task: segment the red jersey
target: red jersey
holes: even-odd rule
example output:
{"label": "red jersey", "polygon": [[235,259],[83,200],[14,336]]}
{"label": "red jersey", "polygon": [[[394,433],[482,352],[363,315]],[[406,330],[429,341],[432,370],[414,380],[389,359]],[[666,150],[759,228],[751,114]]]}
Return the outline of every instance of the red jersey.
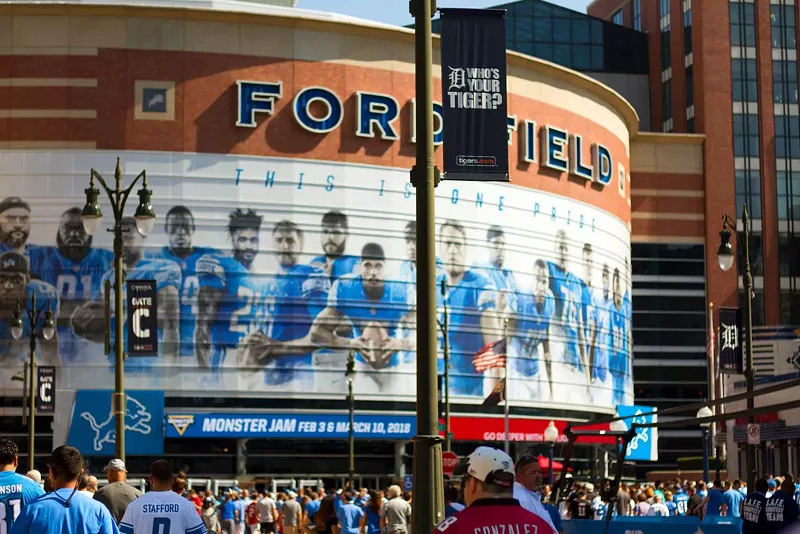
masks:
{"label": "red jersey", "polygon": [[257,501],[253,501],[248,505],[246,509],[245,516],[246,524],[250,526],[254,525],[259,524],[259,521],[257,505]]}
{"label": "red jersey", "polygon": [[434,534],[474,534],[478,533],[507,534],[555,534],[553,530],[545,520],[521,507],[518,500],[505,498],[506,499],[483,499],[473,502],[469,507],[446,519],[434,530]]}

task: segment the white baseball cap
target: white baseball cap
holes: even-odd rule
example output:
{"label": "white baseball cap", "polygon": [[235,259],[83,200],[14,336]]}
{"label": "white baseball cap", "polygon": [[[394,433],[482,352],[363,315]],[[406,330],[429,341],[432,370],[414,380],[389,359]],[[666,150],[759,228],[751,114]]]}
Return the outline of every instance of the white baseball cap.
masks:
{"label": "white baseball cap", "polygon": [[488,484],[511,488],[515,479],[514,463],[510,456],[500,450],[491,447],[481,446],[468,456],[462,459],[453,472],[453,476],[462,476],[467,474]]}
{"label": "white baseball cap", "polygon": [[112,459],[107,465],[105,469],[114,471],[123,472],[127,472],[126,466],[124,462],[120,459]]}

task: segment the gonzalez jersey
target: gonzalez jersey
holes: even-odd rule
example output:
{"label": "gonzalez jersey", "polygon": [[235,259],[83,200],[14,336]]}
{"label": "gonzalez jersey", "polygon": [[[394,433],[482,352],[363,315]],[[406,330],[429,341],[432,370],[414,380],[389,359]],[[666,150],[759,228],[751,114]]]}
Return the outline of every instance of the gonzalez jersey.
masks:
{"label": "gonzalez jersey", "polygon": [[[47,283],[40,280],[29,280],[26,290],[26,302],[21,304],[30,306],[33,294],[36,298],[36,307],[40,308],[49,300],[48,308],[53,314],[53,319],[55,323],[59,316],[59,297],[54,287]],[[20,342],[12,339],[10,322],[0,321],[0,358],[4,363],[15,364],[14,357],[21,363],[29,358],[28,349],[28,344],[24,342],[24,349],[18,355],[11,354],[12,347]],[[23,332],[20,340],[26,340],[30,338],[31,330],[31,324],[27,317],[23,317]],[[35,331],[40,332],[45,320],[45,314],[41,313],[35,327]],[[41,347],[37,347],[40,352]]]}
{"label": "gonzalez jersey", "polygon": [[606,298],[601,290],[594,293],[593,316],[595,329],[594,360],[592,372],[592,378],[602,382],[606,380],[609,368],[609,355],[613,345],[611,322],[611,310],[610,308],[612,301]]}
{"label": "gonzalez jersey", "polygon": [[[494,285],[491,281],[473,270],[469,270],[464,273],[460,282],[456,286],[447,286],[447,293],[443,301],[440,291],[437,291],[437,304],[439,320],[443,320],[443,307],[446,303],[448,310],[448,337],[450,360],[450,367],[455,372],[450,375],[450,391],[457,395],[479,396],[483,394],[483,375],[477,373],[472,363],[473,356],[485,345],[481,324],[481,317],[486,310],[494,310],[496,306]],[[439,328],[440,354],[443,354],[444,342],[441,330]],[[443,358],[439,357],[439,374],[443,374],[444,368]],[[437,276],[437,287],[439,287],[446,274],[442,273]]]}
{"label": "gonzalez jersey", "polygon": [[507,311],[512,312],[517,309],[517,302],[518,294],[517,285],[514,273],[510,269],[499,268],[492,264],[487,264],[474,267],[479,272],[493,282],[498,292],[498,297],[503,292],[506,296],[505,310],[497,310],[501,312]]}
{"label": "gonzalez jersey", "polygon": [[549,289],[543,303],[541,305],[536,302],[535,295],[529,294],[520,295],[518,301],[517,334],[511,343],[519,343],[518,357],[511,361],[512,368],[521,376],[532,377],[538,375],[539,363],[537,348],[544,341],[548,339],[549,326],[555,311],[555,300]]}
{"label": "gonzalez jersey", "polygon": [[36,483],[32,480],[13,471],[2,471],[0,474],[0,531],[4,534],[10,533],[15,520],[19,515],[23,507],[27,506],[29,503],[45,493],[43,489]]}
{"label": "gonzalez jersey", "polygon": [[[345,275],[353,273],[356,267],[360,262],[360,258],[355,256],[347,255],[343,255],[332,260],[332,265],[330,271],[330,280],[332,282]],[[324,266],[329,260],[324,254],[313,259],[311,263],[312,266],[320,268],[324,271]]]}
{"label": "gonzalez jersey", "polygon": [[181,496],[171,491],[150,491],[139,497],[129,504],[119,525],[120,534],[205,534],[206,530],[204,524],[193,503]]}
{"label": "gonzalez jersey", "polygon": [[[265,282],[260,293],[261,300],[259,307],[258,327],[266,336],[278,341],[289,341],[305,337],[308,333],[315,317],[324,307],[327,300],[330,282],[325,272],[309,265],[295,265],[287,269],[281,268],[278,273]],[[265,384],[281,384],[295,379],[294,373],[288,369],[299,367],[310,369],[312,365],[312,352],[302,355],[291,355],[274,360],[265,371]]]}
{"label": "gonzalez jersey", "polygon": [[499,498],[495,499],[480,499],[473,502],[465,509],[446,519],[436,527],[433,534],[472,534],[484,532],[504,532],[508,534],[555,534],[552,528],[545,519],[523,508],[516,499]]}
{"label": "gonzalez jersey", "polygon": [[[380,324],[386,331],[389,338],[398,338],[401,320],[410,312],[406,289],[403,285],[392,281],[384,281],[383,293],[378,301],[369,298],[364,289],[362,275],[350,275],[341,278],[333,284],[328,301],[328,306],[348,318],[352,326],[352,338],[360,337],[368,323],[374,321]],[[395,368],[400,362],[400,358],[396,353],[388,365]],[[368,361],[361,353],[357,353],[357,357],[364,362]]]}
{"label": "gonzalez jersey", "polygon": [[235,355],[237,346],[246,335],[254,331],[258,327],[259,307],[257,300],[261,289],[245,266],[232,256],[221,254],[207,254],[199,259],[196,264],[196,271],[199,281],[199,288],[210,287],[221,291],[216,318],[211,326],[212,348],[210,367],[215,368],[222,367],[229,351],[232,359],[227,364],[236,365]]}
{"label": "gonzalez jersey", "polygon": [[[122,300],[127,303],[127,287],[126,280],[155,280],[157,294],[167,287],[173,287],[177,290],[180,286],[181,276],[180,267],[174,262],[168,260],[154,259],[141,259],[133,269],[126,270],[124,274]],[[138,357],[125,359],[125,371],[151,366],[156,357]],[[110,304],[113,308],[116,296],[116,292],[113,283],[115,273],[114,269],[109,269],[103,277],[101,288],[107,278],[112,281],[110,296]],[[124,317],[123,334],[123,342],[126,349],[128,336],[127,317]],[[111,338],[112,350],[109,356],[109,360],[112,366],[114,365],[114,353],[113,346],[115,341]],[[162,348],[162,329],[158,327],[159,354]],[[115,318],[112,311],[111,324],[111,332],[115,331]],[[96,296],[96,300],[103,300],[102,289]],[[123,314],[127,313],[126,307],[123,303]]]}
{"label": "gonzalez jersey", "polygon": [[191,253],[185,257],[176,256],[167,245],[156,251],[151,251],[145,256],[149,258],[169,260],[178,264],[181,270],[181,282],[179,287],[180,333],[180,356],[193,356],[195,352],[193,337],[197,312],[197,295],[199,287],[198,277],[196,273],[196,263],[203,255],[217,253],[214,249],[203,247],[194,247]]}
{"label": "gonzalez jersey", "polygon": [[582,294],[581,281],[572,273],[566,272],[553,262],[547,262],[550,284],[550,288],[555,298],[555,313],[556,323],[563,327],[564,337],[564,362],[580,371],[584,370],[580,355],[579,340],[579,317],[582,305]]}

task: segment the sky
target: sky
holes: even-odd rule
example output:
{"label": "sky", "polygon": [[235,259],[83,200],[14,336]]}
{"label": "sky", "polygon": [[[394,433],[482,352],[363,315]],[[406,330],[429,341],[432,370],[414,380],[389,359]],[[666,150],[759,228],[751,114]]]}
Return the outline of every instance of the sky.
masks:
{"label": "sky", "polygon": [[[395,25],[406,25],[414,22],[408,11],[409,0],[299,0],[297,7],[307,9],[329,11]],[[484,8],[506,3],[512,0],[438,0],[438,7]],[[585,13],[590,0],[549,0],[553,3]]]}

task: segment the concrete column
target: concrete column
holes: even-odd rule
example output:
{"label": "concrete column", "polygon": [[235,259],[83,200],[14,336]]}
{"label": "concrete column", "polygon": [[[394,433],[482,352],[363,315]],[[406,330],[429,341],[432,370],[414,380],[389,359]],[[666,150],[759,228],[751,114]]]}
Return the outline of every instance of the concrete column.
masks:
{"label": "concrete column", "polygon": [[237,476],[247,474],[247,459],[248,455],[247,450],[247,445],[248,439],[237,439],[236,444],[236,470]]}
{"label": "concrete column", "polygon": [[395,443],[395,464],[394,471],[396,476],[403,477],[406,475],[406,469],[404,459],[405,452],[405,448],[408,442],[404,441],[399,441]]}
{"label": "concrete column", "polygon": [[[731,479],[745,479],[739,469],[739,450],[738,446],[734,440],[734,436],[735,420],[726,420],[726,440],[727,454],[726,458],[728,478]],[[754,491],[752,488],[748,488],[748,491]]]}

